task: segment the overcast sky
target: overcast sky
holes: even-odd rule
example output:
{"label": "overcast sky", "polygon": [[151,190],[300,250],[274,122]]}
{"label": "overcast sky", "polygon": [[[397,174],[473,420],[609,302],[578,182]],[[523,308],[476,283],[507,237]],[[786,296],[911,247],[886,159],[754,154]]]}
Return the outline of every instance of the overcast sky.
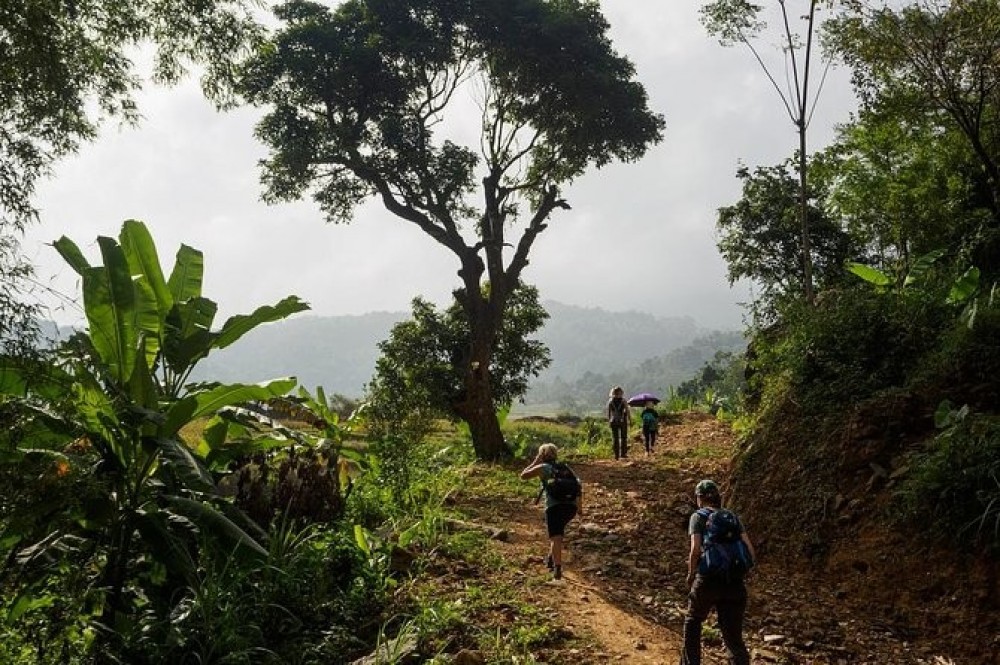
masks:
{"label": "overcast sky", "polygon": [[[43,283],[75,298],[80,285],[49,243],[66,234],[97,261],[96,236],[116,236],[124,219],[138,218],[149,226],[167,272],[180,242],[205,252],[205,295],[220,303],[220,319],[295,294],[310,303],[316,315],[359,314],[375,310],[405,311],[416,294],[443,304],[458,283],[456,257],[412,226],[397,219],[373,202],[359,209],[351,225],[329,225],[312,202],[269,206],[260,201],[257,161],[267,154],[252,136],[258,110],[217,113],[202,97],[194,81],[172,89],[149,88],[138,99],[145,121],[136,129],[106,125],[98,141],[60,163],[53,178],[39,188],[40,223],[31,228],[23,244]],[[572,210],[554,212],[549,228],[537,239],[525,278],[539,287],[542,298],[575,305],[650,312],[659,316],[689,316],[705,327],[736,328],[741,324],[747,287],[730,288],[716,247],[715,210],[738,199],[737,164],[772,165],[789,156],[797,144],[794,128],[761,70],[745,47],[723,48],[699,25],[697,0],[648,3],[637,0],[601,0],[615,47],[634,62],[654,109],[666,116],[666,138],[639,162],[591,171],[564,192]],[[812,120],[810,152],[830,141],[835,123],[845,122],[854,106],[845,72],[832,72]],[[80,321],[80,311],[70,306],[51,312],[62,323]],[[760,49],[782,73],[780,54],[765,41]]]}

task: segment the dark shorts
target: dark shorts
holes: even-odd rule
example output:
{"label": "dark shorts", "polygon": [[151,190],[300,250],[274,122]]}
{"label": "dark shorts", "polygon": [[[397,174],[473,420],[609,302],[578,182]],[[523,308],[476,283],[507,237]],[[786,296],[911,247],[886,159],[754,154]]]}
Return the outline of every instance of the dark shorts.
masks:
{"label": "dark shorts", "polygon": [[549,537],[564,535],[566,525],[575,515],[578,507],[574,504],[556,504],[546,509],[545,514],[545,520]]}

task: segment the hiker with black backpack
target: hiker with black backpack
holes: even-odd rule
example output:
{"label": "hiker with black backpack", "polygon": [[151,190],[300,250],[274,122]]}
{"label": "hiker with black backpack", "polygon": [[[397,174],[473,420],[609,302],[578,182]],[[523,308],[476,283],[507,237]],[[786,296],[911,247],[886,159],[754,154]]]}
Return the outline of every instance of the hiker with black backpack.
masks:
{"label": "hiker with black backpack", "polygon": [[545,559],[547,567],[553,572],[554,579],[560,579],[562,575],[562,557],[563,541],[566,525],[578,514],[582,514],[582,483],[570,467],[566,464],[557,460],[558,450],[554,444],[549,443],[541,445],[533,462],[526,467],[520,474],[521,479],[540,477],[543,486],[535,503],[545,494],[545,521],[550,542],[549,552]]}
{"label": "hiker with black backpack", "polygon": [[622,386],[615,386],[610,393],[607,408],[607,417],[611,429],[615,459],[627,458],[628,448],[628,432],[630,420],[630,413],[628,404],[624,396],[624,392]]}
{"label": "hiker with black backpack", "polygon": [[701,665],[701,634],[702,624],[714,606],[717,612],[720,631],[732,665],[750,665],[750,659],[742,634],[743,623],[747,601],[747,592],[744,582],[745,575],[753,567],[755,555],[753,544],[738,517],[732,512],[722,507],[720,489],[714,481],[705,479],[697,484],[695,491],[698,508],[691,516],[689,523],[690,546],[687,581],[690,589],[688,607],[683,629],[682,665]]}

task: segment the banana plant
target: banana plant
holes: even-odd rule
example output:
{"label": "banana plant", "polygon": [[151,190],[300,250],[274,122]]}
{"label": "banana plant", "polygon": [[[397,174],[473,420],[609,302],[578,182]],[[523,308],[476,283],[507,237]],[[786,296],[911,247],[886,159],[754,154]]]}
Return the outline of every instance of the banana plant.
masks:
{"label": "banana plant", "polygon": [[[979,302],[977,297],[980,293],[980,272],[977,267],[971,266],[951,283],[945,303],[962,308],[959,318],[971,328],[974,324]],[[944,250],[934,250],[918,258],[913,264],[902,281],[900,288],[921,288],[926,284],[931,268],[944,254]],[[889,274],[867,265],[849,262],[845,265],[848,271],[874,286],[879,292],[883,292],[898,282]],[[991,307],[994,299],[992,290],[987,302]]]}
{"label": "banana plant", "polygon": [[905,276],[898,280],[890,274],[873,267],[854,262],[848,262],[846,266],[847,270],[867,282],[873,284],[878,290],[884,290],[895,284],[899,284],[903,287],[918,287],[925,281],[933,265],[945,254],[944,250],[937,249],[927,253],[917,258],[909,268]]}
{"label": "banana plant", "polygon": [[[303,518],[309,521],[338,520],[355,481],[369,466],[365,453],[352,447],[344,447],[344,439],[358,423],[354,415],[344,421],[331,407],[324,390],[320,385],[313,394],[301,386],[295,397],[287,396],[269,400],[266,410],[258,407],[227,409],[215,415],[206,425],[196,448],[213,470],[237,468],[237,473],[230,485],[239,500],[248,501],[253,518],[266,525],[280,515],[282,520]],[[307,421],[312,426],[307,429],[291,428],[273,417],[275,407],[296,414],[294,419]]]}
{"label": "banana plant", "polygon": [[294,295],[247,315],[233,316],[215,330],[216,303],[202,295],[203,259],[201,252],[182,244],[169,277],[165,279],[153,240],[141,221],[125,221],[118,238],[98,237],[102,264],[91,265],[74,242],[63,236],[53,246],[80,276],[87,331],[76,335],[41,372],[0,356],[0,395],[20,406],[21,421],[16,442],[7,435],[8,464],[43,455],[68,463],[67,449],[82,450],[81,474],[90,476],[87,487],[99,487],[98,496],[63,506],[61,519],[41,519],[27,527],[24,522],[0,535],[25,565],[44,560],[47,551],[69,538],[89,540],[99,589],[100,624],[108,628],[128,615],[126,586],[140,552],[183,580],[193,577],[196,558],[192,543],[211,539],[228,552],[247,557],[266,557],[263,533],[222,497],[201,453],[184,442],[180,430],[193,421],[206,418],[231,405],[286,394],[296,386],[295,378],[278,379],[255,385],[187,382],[196,364],[214,350],[226,347],[257,326],[309,308]]}

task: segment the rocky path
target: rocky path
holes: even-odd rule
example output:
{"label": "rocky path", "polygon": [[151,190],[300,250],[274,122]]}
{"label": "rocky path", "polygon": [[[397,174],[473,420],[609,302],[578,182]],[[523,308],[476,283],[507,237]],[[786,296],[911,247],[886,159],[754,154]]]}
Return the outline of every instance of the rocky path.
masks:
{"label": "rocky path", "polygon": [[[563,580],[547,582],[545,592],[532,591],[528,600],[548,607],[570,634],[580,635],[597,645],[593,650],[569,655],[571,663],[678,663],[686,594],[687,521],[694,507],[693,488],[699,478],[708,477],[725,480],[734,440],[730,428],[708,416],[688,413],[679,424],[664,427],[654,455],[647,457],[636,443],[629,461],[602,460],[573,466],[585,483],[583,514],[568,527]],[[751,597],[745,633],[754,664],[873,665],[877,663],[952,665],[956,662],[913,646],[906,635],[895,635],[869,620],[835,591],[837,580],[823,580],[807,570],[797,571],[770,560],[764,543],[760,565],[748,582]],[[543,571],[543,555],[547,546],[539,508],[515,499],[493,507],[488,518],[509,529],[509,541],[500,545],[512,560],[523,562],[527,571]],[[710,664],[727,663],[721,642],[708,635],[703,661]],[[565,654],[555,662],[567,662]]]}
{"label": "rocky path", "polygon": [[[629,461],[600,460],[592,463],[572,465],[585,484],[583,513],[568,527],[563,580],[546,583],[561,598],[559,603],[548,602],[548,591],[534,600],[550,607],[570,633],[588,637],[601,646],[592,652],[577,654],[581,663],[677,663],[679,656],[681,629],[686,601],[685,577],[687,549],[686,523],[693,506],[690,495],[695,482],[704,475],[720,476],[733,441],[728,429],[710,417],[689,416],[682,427],[665,429],[654,455],[647,457],[636,443]],[[539,508],[519,502],[506,502],[501,513],[490,517],[509,528],[508,555],[530,567],[542,567],[547,544]],[[704,660],[708,664],[725,662],[720,649],[708,645]],[[695,462],[687,461],[693,450],[702,452]]]}

